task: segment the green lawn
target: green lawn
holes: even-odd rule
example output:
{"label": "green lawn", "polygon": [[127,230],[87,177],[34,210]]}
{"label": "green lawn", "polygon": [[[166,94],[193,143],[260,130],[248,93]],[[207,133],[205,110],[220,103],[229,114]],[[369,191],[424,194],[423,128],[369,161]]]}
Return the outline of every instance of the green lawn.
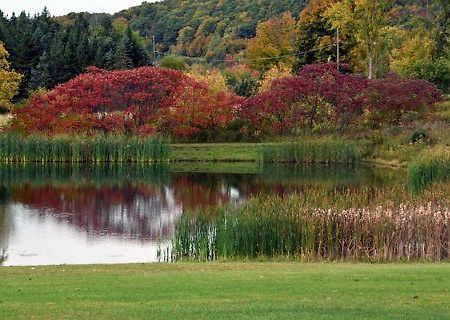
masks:
{"label": "green lawn", "polygon": [[260,144],[250,143],[216,143],[214,144],[172,144],[171,149],[171,160],[176,161],[227,161],[231,162],[246,161],[258,161],[260,156],[259,152]]}
{"label": "green lawn", "polygon": [[239,319],[450,319],[450,264],[347,264],[257,263],[185,264],[176,264],[89,266],[27,267],[0,267],[0,319]]}

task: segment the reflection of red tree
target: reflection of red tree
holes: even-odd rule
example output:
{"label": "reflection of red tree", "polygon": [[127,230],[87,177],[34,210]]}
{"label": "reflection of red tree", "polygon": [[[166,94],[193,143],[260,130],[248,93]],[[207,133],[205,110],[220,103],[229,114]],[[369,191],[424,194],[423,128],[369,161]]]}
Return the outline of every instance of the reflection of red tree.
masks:
{"label": "reflection of red tree", "polygon": [[172,181],[172,185],[174,192],[174,198],[176,202],[183,205],[183,209],[188,210],[192,210],[200,207],[225,204],[230,202],[230,195],[224,187],[224,186],[220,181],[216,181],[216,183],[193,183],[191,177],[185,176]]}
{"label": "reflection of red tree", "polygon": [[181,205],[186,210],[193,210],[200,207],[226,204],[235,201],[245,200],[255,195],[262,194],[271,194],[284,195],[299,190],[299,186],[285,186],[281,183],[267,183],[259,179],[256,175],[230,174],[216,174],[212,175],[208,174],[198,174],[194,175],[188,174],[179,174],[176,179],[171,181],[175,201]]}
{"label": "reflection of red tree", "polygon": [[149,239],[166,238],[172,236],[174,229],[174,224],[184,210],[191,210],[201,207],[226,204],[232,202],[239,202],[257,194],[277,194],[281,195],[292,192],[298,188],[286,187],[281,184],[267,184],[252,175],[182,174],[174,174],[168,186],[142,183],[129,183],[122,185],[109,185],[97,186],[91,183],[72,185],[67,184],[35,186],[28,184],[13,188],[13,200],[36,210],[41,215],[51,215],[58,220],[75,226],[81,230],[95,234],[104,233],[131,238]]}
{"label": "reflection of red tree", "polygon": [[123,236],[150,239],[156,239],[160,237],[171,237],[174,223],[181,213],[181,207],[171,200],[170,191],[161,187],[127,184],[123,186],[107,186],[97,187],[91,184],[78,186],[54,186],[48,185],[37,187],[26,185],[13,191],[14,200],[35,209],[42,215],[50,214],[57,219],[74,225],[90,233],[105,233]]}

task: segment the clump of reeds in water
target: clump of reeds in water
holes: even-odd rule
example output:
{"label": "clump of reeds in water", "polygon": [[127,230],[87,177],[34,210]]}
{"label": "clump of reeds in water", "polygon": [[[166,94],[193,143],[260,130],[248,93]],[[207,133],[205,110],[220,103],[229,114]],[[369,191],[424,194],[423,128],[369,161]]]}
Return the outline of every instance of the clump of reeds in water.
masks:
{"label": "clump of reeds in water", "polygon": [[172,253],[174,260],[193,260],[250,259],[285,258],[306,261],[325,261],[347,260],[370,261],[423,260],[437,261],[450,258],[450,210],[448,205],[429,202],[423,204],[411,202],[397,204],[392,202],[381,206],[343,209],[338,207],[316,208],[304,206],[305,202],[298,194],[283,199],[278,197],[262,199],[255,199],[239,207],[229,207],[218,209],[214,212],[201,212],[185,214],[177,224]]}
{"label": "clump of reeds in water", "polygon": [[100,135],[92,137],[83,137],[59,136],[53,137],[39,136],[0,135],[0,162],[7,163],[60,163],[64,162],[75,163],[80,163],[111,162],[115,163],[124,162],[156,162],[168,160],[170,147],[166,140],[159,137],[151,138],[131,137],[119,135]]}
{"label": "clump of reeds in water", "polygon": [[415,192],[419,192],[422,191],[434,182],[450,181],[450,148],[440,147],[425,152],[416,159],[412,161],[408,168],[408,176],[410,188]]}
{"label": "clump of reeds in water", "polygon": [[275,144],[266,144],[261,147],[261,161],[266,162],[295,163],[319,163],[330,164],[334,163],[345,164],[354,164],[359,158],[358,147],[356,143],[344,140],[319,140],[315,141],[310,141]]}

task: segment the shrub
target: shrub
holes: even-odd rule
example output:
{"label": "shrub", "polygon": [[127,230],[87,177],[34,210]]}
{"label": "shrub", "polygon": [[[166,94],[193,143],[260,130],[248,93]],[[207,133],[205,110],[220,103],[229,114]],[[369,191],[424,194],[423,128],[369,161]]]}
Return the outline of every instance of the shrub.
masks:
{"label": "shrub", "polygon": [[427,112],[429,107],[442,100],[442,94],[434,84],[426,81],[399,77],[392,74],[383,79],[371,80],[355,75],[350,74],[347,66],[342,66],[339,72],[335,63],[324,63],[304,66],[296,77],[288,77],[275,81],[269,89],[248,99],[241,108],[241,118],[248,120],[246,130],[255,136],[277,134],[295,134],[301,128],[313,129],[327,127],[346,127],[350,125],[357,125],[361,120],[373,127],[379,127],[385,125],[397,125],[403,120],[415,118]]}
{"label": "shrub", "polygon": [[367,80],[358,76],[343,73],[337,70],[336,64],[330,63],[309,65],[302,68],[297,77],[287,77],[275,81],[269,89],[247,100],[241,109],[242,117],[248,120],[249,130],[255,134],[261,133],[266,134],[291,134],[300,127],[306,127],[312,129],[316,126],[329,122],[339,125],[347,125],[356,117],[362,114],[364,98],[363,93],[367,85]]}
{"label": "shrub", "polygon": [[442,94],[435,85],[427,81],[400,77],[396,75],[392,74],[383,79],[372,80],[369,85],[365,94],[365,104],[367,109],[371,115],[371,120],[374,125],[380,126],[384,124],[399,124],[402,118],[405,114],[413,112],[426,113],[429,107],[442,100]]}
{"label": "shrub", "polygon": [[428,134],[426,130],[422,129],[417,129],[410,135],[409,140],[410,143],[417,143],[426,141],[428,138]]}
{"label": "shrub", "polygon": [[202,130],[212,129],[217,130],[227,126],[232,120],[235,108],[240,102],[240,98],[232,94],[211,91],[206,84],[197,81],[178,71],[152,67],[145,67],[129,70],[107,71],[92,67],[87,72],[49,92],[36,94],[24,108],[16,109],[11,129],[27,133],[37,132],[52,135],[64,133],[90,134],[98,132],[109,133],[136,133],[144,135],[160,133],[184,138],[197,134]]}

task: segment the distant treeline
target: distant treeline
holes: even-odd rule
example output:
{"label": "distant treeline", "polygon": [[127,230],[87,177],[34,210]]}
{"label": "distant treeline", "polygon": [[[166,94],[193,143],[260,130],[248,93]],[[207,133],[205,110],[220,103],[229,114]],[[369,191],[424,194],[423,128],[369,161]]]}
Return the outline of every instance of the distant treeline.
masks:
{"label": "distant treeline", "polygon": [[[45,9],[39,14],[32,16],[22,12],[8,17],[0,11],[0,38],[9,54],[12,69],[24,75],[16,102],[40,88],[52,88],[56,85],[64,82],[85,71],[86,67],[92,65],[109,70],[129,68],[152,64],[155,57],[161,58],[169,54],[206,59],[201,63],[220,65],[231,59],[235,63],[249,56],[255,59],[246,50],[251,39],[258,38],[258,29],[263,36],[261,23],[290,11],[298,28],[294,42],[281,50],[276,43],[269,43],[266,47],[275,48],[270,52],[263,52],[270,59],[279,53],[308,52],[297,57],[294,67],[335,58],[335,27],[324,14],[327,8],[345,0],[202,0],[167,0],[154,3],[146,3],[120,12],[114,15],[104,14],[73,13],[60,17],[52,17],[50,12]],[[390,59],[395,61],[394,71],[447,85],[447,62],[450,10],[447,0],[430,1],[422,0],[383,0],[375,3],[386,2],[389,7],[388,14],[383,16],[389,23],[380,20],[377,27],[381,32],[377,37],[382,36],[388,43],[383,43],[384,48],[375,48],[374,65],[385,66],[386,51],[391,49]],[[365,49],[357,45],[363,41],[343,28],[341,41],[342,59],[357,68],[367,59]],[[265,72],[273,66],[255,66]],[[402,48],[392,48],[391,44],[402,43]],[[284,40],[282,30],[277,30],[280,40]],[[348,20],[338,22],[349,26]],[[415,65],[413,70],[403,67]],[[363,22],[354,20],[358,26]]]}

